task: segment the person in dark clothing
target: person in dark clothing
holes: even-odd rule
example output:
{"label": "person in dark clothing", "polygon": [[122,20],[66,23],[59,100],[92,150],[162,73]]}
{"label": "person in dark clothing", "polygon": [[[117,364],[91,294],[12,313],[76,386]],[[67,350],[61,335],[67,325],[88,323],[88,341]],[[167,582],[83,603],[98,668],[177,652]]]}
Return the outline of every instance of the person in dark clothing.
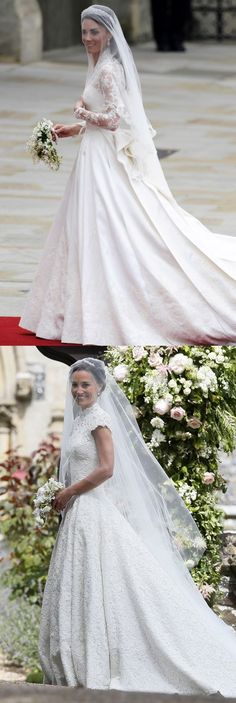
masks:
{"label": "person in dark clothing", "polygon": [[191,0],[151,0],[151,6],[154,36],[157,46],[157,50],[162,51],[184,51],[185,49],[183,42],[184,41],[186,25],[190,17],[191,9]]}

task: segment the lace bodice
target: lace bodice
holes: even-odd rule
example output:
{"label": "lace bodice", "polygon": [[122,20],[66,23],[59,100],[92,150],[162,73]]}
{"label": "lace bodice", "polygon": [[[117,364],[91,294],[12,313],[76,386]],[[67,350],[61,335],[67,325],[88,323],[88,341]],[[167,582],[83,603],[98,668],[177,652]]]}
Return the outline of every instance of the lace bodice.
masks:
{"label": "lace bodice", "polygon": [[75,111],[75,116],[79,119],[85,120],[89,124],[107,129],[112,131],[116,130],[120,123],[121,117],[125,117],[125,109],[122,94],[125,89],[124,75],[122,67],[117,60],[113,59],[104,52],[104,56],[99,61],[99,65],[92,75],[86,86],[82,97],[87,108],[82,107]]}
{"label": "lace bodice", "polygon": [[79,481],[95,469],[98,463],[98,456],[95,441],[92,433],[98,426],[107,427],[112,431],[111,421],[109,416],[96,402],[94,405],[84,410],[79,409],[79,413],[74,421],[70,438],[69,447],[69,456],[68,467],[65,479],[66,486]]}

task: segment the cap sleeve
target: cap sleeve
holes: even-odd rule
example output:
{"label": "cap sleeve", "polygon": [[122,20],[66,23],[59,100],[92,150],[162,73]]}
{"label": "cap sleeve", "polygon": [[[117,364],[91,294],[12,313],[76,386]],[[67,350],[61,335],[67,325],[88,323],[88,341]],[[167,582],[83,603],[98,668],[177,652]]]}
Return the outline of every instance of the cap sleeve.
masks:
{"label": "cap sleeve", "polygon": [[90,433],[98,427],[107,427],[112,433],[112,424],[111,419],[108,413],[101,408],[95,408],[93,412],[90,417],[89,427]]}

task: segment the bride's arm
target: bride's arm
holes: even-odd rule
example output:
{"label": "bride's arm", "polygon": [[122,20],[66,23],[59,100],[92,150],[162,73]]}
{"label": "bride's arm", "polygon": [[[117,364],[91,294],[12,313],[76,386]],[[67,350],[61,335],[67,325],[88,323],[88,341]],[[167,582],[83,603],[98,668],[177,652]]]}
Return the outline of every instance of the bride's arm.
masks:
{"label": "bride's arm", "polygon": [[104,112],[95,112],[87,110],[85,107],[81,106],[77,102],[75,110],[75,115],[77,119],[82,119],[91,124],[114,131],[118,128],[121,115],[123,111],[123,106],[118,85],[113,72],[110,68],[104,67],[100,74],[99,87],[104,100],[105,108]]}
{"label": "bride's arm", "polygon": [[52,506],[58,511],[63,510],[71,497],[78,496],[95,488],[111,477],[113,473],[114,457],[113,442],[111,432],[107,427],[98,426],[92,433],[95,441],[99,461],[98,465],[90,474],[80,481],[59,492],[58,492]]}

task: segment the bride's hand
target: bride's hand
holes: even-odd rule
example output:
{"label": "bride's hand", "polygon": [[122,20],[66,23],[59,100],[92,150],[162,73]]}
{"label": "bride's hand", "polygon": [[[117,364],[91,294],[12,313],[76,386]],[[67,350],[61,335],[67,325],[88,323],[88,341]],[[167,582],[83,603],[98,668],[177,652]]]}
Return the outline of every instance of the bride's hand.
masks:
{"label": "bride's hand", "polygon": [[66,506],[68,502],[74,494],[73,494],[71,486],[58,492],[52,502],[52,507],[58,512],[63,511]]}
{"label": "bride's hand", "polygon": [[61,123],[53,125],[52,130],[52,138],[55,142],[57,138],[61,138],[70,137],[75,135],[75,126],[73,125],[68,125],[60,124]]}

